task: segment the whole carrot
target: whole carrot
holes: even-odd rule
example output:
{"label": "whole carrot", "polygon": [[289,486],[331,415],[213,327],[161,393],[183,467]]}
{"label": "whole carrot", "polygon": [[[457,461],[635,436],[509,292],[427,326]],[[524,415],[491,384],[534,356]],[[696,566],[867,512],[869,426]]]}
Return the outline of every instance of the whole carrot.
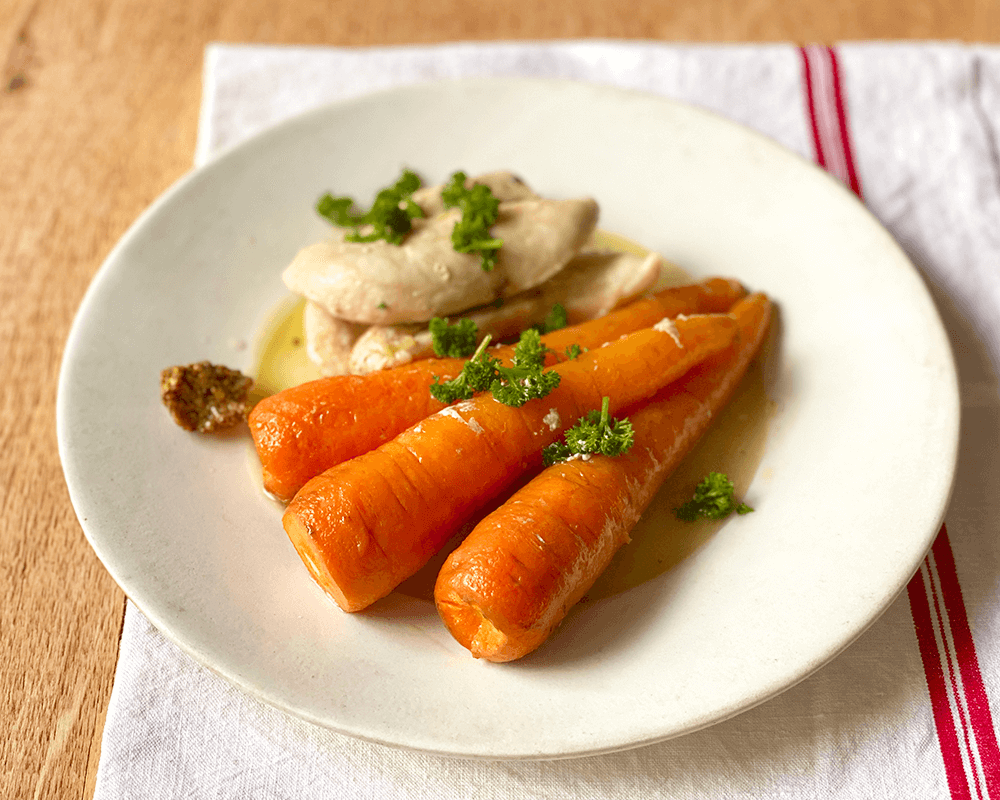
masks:
{"label": "whole carrot", "polygon": [[[288,501],[311,478],[329,468],[372,449],[443,407],[427,390],[436,375],[444,381],[455,377],[465,364],[463,359],[427,359],[404,367],[357,376],[336,376],[313,381],[283,391],[259,402],[249,416],[249,425],[262,466],[264,488],[279,500]],[[745,292],[736,281],[718,278],[691,285],[675,287],[635,302],[604,317],[544,335],[543,342],[557,354],[573,343],[590,349],[676,314],[726,312]],[[508,360],[511,355],[511,347],[492,349],[491,354]]]}
{"label": "whole carrot", "polygon": [[358,611],[385,595],[421,567],[471,514],[541,462],[541,452],[581,415],[601,405],[602,396],[611,395],[611,412],[647,398],[698,363],[729,346],[736,334],[736,323],[729,315],[700,315],[648,328],[553,368],[560,376],[560,385],[549,394],[517,408],[500,404],[488,392],[441,410],[372,451],[334,467],[309,481],[295,497],[283,516],[284,529],[316,579],[346,611]]}
{"label": "whole carrot", "polygon": [[544,642],[574,604],[588,591],[623,543],[660,486],[702,434],[717,411],[726,402],[761,344],[770,319],[770,302],[759,293],[739,303],[731,313],[738,319],[741,337],[727,353],[693,369],[685,378],[665,388],[648,404],[629,415],[634,431],[634,445],[627,454],[613,458],[602,456],[564,462],[545,469],[492,514],[485,517],[444,563],[435,585],[435,602],[441,617],[457,641],[479,658],[500,662],[521,658]]}

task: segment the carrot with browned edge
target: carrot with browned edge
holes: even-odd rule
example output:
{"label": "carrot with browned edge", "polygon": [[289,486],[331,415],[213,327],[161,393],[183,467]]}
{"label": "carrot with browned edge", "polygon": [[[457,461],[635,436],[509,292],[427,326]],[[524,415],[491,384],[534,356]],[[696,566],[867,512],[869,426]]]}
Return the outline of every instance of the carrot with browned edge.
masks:
{"label": "carrot with browned edge", "polygon": [[[435,375],[446,381],[457,376],[465,362],[461,359],[429,359],[406,366],[359,376],[336,376],[316,380],[282,391],[259,402],[249,416],[249,424],[263,469],[264,489],[279,499],[288,502],[306,481],[331,467],[370,450],[443,407],[428,391]],[[573,343],[590,349],[663,319],[681,314],[726,312],[745,292],[736,281],[717,278],[690,285],[672,288],[633,303],[601,318],[543,335],[542,342],[558,354]],[[490,354],[509,361],[512,347],[492,349]]]}
{"label": "carrot with browned edge", "polygon": [[497,510],[483,519],[446,561],[438,575],[434,595],[439,614],[456,640],[478,657],[501,663],[522,657],[540,646],[602,573],[668,475],[704,432],[715,412],[726,403],[761,344],[770,319],[770,302],[758,293],[739,303],[731,313],[738,319],[741,336],[728,352],[698,366],[682,379],[661,391],[652,401],[628,416],[635,431],[634,445],[627,454],[614,458],[600,456],[564,462],[545,469]]}
{"label": "carrot with browned edge", "polygon": [[541,462],[541,452],[581,415],[601,405],[603,395],[611,395],[611,413],[647,398],[703,360],[728,347],[736,336],[736,322],[730,315],[696,315],[647,328],[553,368],[560,376],[560,385],[544,397],[517,407],[505,406],[486,393],[448,407],[418,423],[376,449],[334,467],[309,481],[297,494],[282,517],[285,530],[318,583],[347,611],[358,611],[384,596],[428,561],[472,513]]}

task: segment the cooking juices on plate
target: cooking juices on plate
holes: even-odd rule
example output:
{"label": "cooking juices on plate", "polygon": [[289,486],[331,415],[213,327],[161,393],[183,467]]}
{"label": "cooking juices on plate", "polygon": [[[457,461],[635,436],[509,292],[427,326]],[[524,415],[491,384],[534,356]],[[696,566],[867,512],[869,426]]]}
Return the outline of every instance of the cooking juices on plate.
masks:
{"label": "cooking juices on plate", "polygon": [[[737,282],[719,278],[649,294],[663,264],[659,257],[598,251],[592,245],[598,205],[591,199],[545,200],[507,172],[470,179],[457,172],[446,185],[423,190],[410,172],[380,194],[370,212],[356,213],[349,198],[323,197],[317,209],[342,228],[330,240],[304,249],[283,274],[288,287],[305,297],[304,332],[310,357],[327,376],[279,392],[259,402],[248,418],[269,493],[288,503],[282,525],[314,578],[346,612],[365,609],[419,571],[471,520],[481,519],[440,570],[433,593],[439,612],[454,637],[477,657],[500,662],[518,658],[538,647],[601,575],[660,486],[732,394],[765,337],[772,307],[764,294],[747,295]],[[521,333],[517,345],[489,345]],[[606,436],[617,437],[620,445],[609,449]]]}

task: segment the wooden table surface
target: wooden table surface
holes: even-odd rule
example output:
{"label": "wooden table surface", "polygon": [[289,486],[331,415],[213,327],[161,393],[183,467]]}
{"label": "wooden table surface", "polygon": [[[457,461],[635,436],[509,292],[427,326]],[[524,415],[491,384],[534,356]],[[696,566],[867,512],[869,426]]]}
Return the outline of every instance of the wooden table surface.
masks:
{"label": "wooden table surface", "polygon": [[620,0],[483,0],[422,0],[403,7],[392,0],[368,0],[364,3],[259,0],[0,0],[0,366],[0,709],[0,798],[92,797],[104,717],[112,685],[125,599],[87,545],[70,503],[60,467],[54,425],[57,376],[65,338],[87,285],[111,248],[138,214],[191,166],[195,144],[204,46],[210,41],[354,45],[422,43],[464,40],[600,37],[680,41],[756,41],[831,42],[850,39],[949,39],[1000,42],[1000,0],[648,0],[626,13]]}

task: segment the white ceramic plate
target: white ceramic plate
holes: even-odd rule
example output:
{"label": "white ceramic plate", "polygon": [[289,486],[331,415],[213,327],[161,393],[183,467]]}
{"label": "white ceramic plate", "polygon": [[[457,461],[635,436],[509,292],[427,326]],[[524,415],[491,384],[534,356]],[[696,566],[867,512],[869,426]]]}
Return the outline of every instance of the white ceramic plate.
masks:
{"label": "white ceramic plate", "polygon": [[[58,435],[68,486],[84,531],[109,571],[153,623],[194,657],[267,702],[347,734],[409,748],[491,758],[553,757],[609,751],[672,737],[729,717],[786,689],[841,651],[888,606],[917,567],[944,515],[956,459],[959,405],[954,367],[939,317],[920,279],[897,245],[847,190],[817,169],[755,133],[685,105],[588,85],[518,80],[443,83],[395,90],[322,109],[268,131],[182,179],[141,217],[108,258],[86,295],[66,348],[58,399]],[[520,664],[478,663],[450,639],[430,603],[394,595],[362,615],[344,615],[314,586],[281,529],[278,510],[254,486],[244,437],[199,437],[178,430],[158,401],[158,373],[164,366],[206,359],[253,371],[252,339],[284,292],[279,273],[298,248],[323,236],[327,227],[311,210],[316,197],[330,189],[365,199],[395,177],[404,164],[437,181],[452,172],[512,168],[546,195],[595,195],[602,207],[602,226],[670,256],[695,275],[730,274],[771,294],[780,305],[782,334],[779,370],[769,390],[778,405],[761,467],[748,493],[758,510],[724,527],[681,565],[659,578],[573,614],[554,641]]]}

